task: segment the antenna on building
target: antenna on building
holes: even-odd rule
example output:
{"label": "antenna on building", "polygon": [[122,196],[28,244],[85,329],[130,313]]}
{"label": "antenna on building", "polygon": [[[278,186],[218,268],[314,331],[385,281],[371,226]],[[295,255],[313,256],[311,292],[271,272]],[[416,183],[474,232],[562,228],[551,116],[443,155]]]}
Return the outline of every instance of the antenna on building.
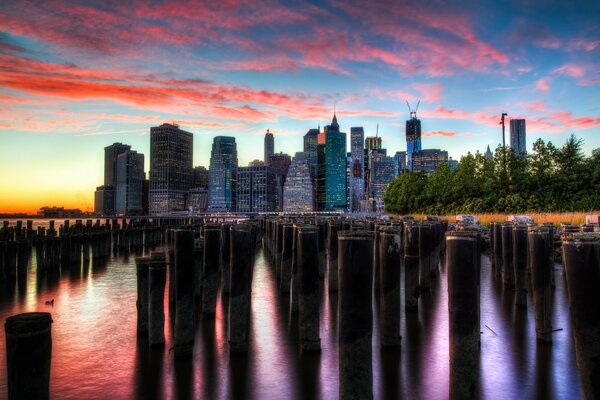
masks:
{"label": "antenna on building", "polygon": [[420,101],[419,99],[415,109],[413,110],[410,106],[409,102],[406,99],[406,103],[409,110],[410,116],[412,118],[416,118],[416,114],[419,106],[420,105]]}
{"label": "antenna on building", "polygon": [[377,122],[376,135],[376,139],[378,137],[378,133],[379,125]]}

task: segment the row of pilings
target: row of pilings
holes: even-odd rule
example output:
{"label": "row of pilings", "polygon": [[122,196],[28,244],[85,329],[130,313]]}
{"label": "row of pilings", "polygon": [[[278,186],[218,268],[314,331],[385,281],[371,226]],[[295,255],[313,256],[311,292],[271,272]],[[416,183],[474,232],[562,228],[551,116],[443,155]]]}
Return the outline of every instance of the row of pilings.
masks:
{"label": "row of pilings", "polygon": [[[214,317],[220,275],[222,284],[221,293],[229,296],[227,337],[231,354],[248,351],[252,277],[256,249],[261,237],[265,251],[273,266],[280,295],[290,297],[290,311],[297,316],[301,352],[320,352],[318,288],[322,280],[329,291],[338,293],[339,398],[373,398],[372,348],[373,300],[379,301],[380,311],[380,346],[400,347],[401,298],[405,299],[405,313],[417,313],[420,296],[439,276],[440,266],[445,266],[448,283],[450,398],[479,398],[481,253],[483,241],[479,231],[459,224],[454,231],[448,231],[448,222],[432,217],[420,222],[407,218],[386,221],[365,219],[289,216],[284,218],[264,217],[256,221],[212,223],[206,221],[175,224],[163,230],[167,248],[136,259],[138,334],[152,346],[164,346],[164,309],[165,289],[175,317],[174,353],[176,357],[188,356],[193,352],[195,313],[199,308],[204,317]],[[600,364],[600,234],[562,231],[561,243],[583,398],[599,398]],[[552,227],[493,224],[492,247],[493,276],[518,294],[516,307],[526,307],[523,292],[532,289],[537,338],[543,346],[551,341],[552,331],[549,294],[552,289],[553,269],[552,259],[554,232]],[[18,354],[20,340],[34,340],[28,346],[47,344],[51,320],[47,314],[26,315],[23,319],[6,324],[9,388],[18,386],[14,371],[29,371],[27,376],[35,380],[32,367],[49,364],[49,350]]]}

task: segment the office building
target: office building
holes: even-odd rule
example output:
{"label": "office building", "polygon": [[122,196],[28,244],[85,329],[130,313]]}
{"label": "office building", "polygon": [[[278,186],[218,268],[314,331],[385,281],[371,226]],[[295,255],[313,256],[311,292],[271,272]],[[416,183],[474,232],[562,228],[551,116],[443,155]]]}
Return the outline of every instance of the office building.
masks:
{"label": "office building", "polygon": [[331,125],[326,126],[323,132],[318,135],[318,143],[317,154],[318,158],[317,171],[317,209],[321,211],[344,210],[346,207],[347,198],[346,175],[347,154],[346,149],[346,134],[339,131],[339,127],[335,113]]}
{"label": "office building", "polygon": [[117,156],[116,169],[115,204],[115,212],[120,215],[139,215],[143,214],[143,193],[144,171],[144,158],[143,154],[139,154],[135,151],[129,150],[121,153]]}
{"label": "office building", "polygon": [[283,211],[288,212],[309,212],[314,211],[315,199],[315,193],[313,184],[314,180],[311,169],[305,154],[301,152],[295,155],[294,159],[290,165],[283,190]]}
{"label": "office building", "polygon": [[429,173],[434,172],[440,164],[448,163],[448,152],[438,149],[424,149],[413,153],[413,167],[412,171],[423,171]]}
{"label": "office building", "polygon": [[352,165],[350,175],[350,179],[349,190],[351,198],[351,211],[360,211],[362,202],[365,198],[364,191],[365,184],[364,179],[364,145],[365,141],[364,136],[364,129],[361,127],[352,127],[350,131],[351,149],[350,154],[352,161]]}
{"label": "office building", "polygon": [[116,168],[116,164],[118,155],[130,150],[131,150],[131,146],[120,143],[113,143],[113,144],[104,148],[105,152],[104,167],[104,186],[116,186],[116,177],[117,173]]}
{"label": "office building", "polygon": [[193,171],[192,188],[208,188],[209,172],[204,166],[198,166],[194,167]]}
{"label": "office building", "polygon": [[268,128],[264,138],[264,165],[270,165],[270,158],[274,153],[274,137],[272,133],[271,134]]}
{"label": "office building", "polygon": [[316,176],[316,171],[318,159],[317,153],[318,143],[318,136],[320,132],[320,129],[311,129],[304,135],[303,144],[304,144],[303,148],[306,159],[308,163],[313,170],[313,172]]}
{"label": "office building", "polygon": [[248,165],[249,166],[259,167],[260,166],[265,166],[265,165],[264,161],[255,159],[256,160],[251,161]]}
{"label": "office building", "polygon": [[208,189],[205,187],[192,187],[188,192],[186,199],[186,209],[191,212],[205,212],[208,207]]}
{"label": "office building", "polygon": [[397,151],[394,156],[394,166],[395,164],[394,170],[395,176],[397,176],[405,172],[406,172],[406,159],[407,153],[404,151]]}
{"label": "office building", "polygon": [[272,167],[268,166],[251,166],[247,167],[241,167],[237,169],[237,203],[236,208],[237,212],[257,213],[260,212],[273,212],[277,210],[277,191],[275,173]]}
{"label": "office building", "polygon": [[175,124],[166,123],[159,126],[151,128],[150,157],[150,176],[149,207],[151,215],[166,214],[172,212],[185,210],[185,198],[192,184],[193,156],[193,134],[181,129]]}
{"label": "office building", "polygon": [[115,200],[114,199],[114,186],[109,186],[104,185],[97,187],[94,196],[95,201],[94,206],[94,212],[101,215],[105,216],[109,216],[114,215],[115,210],[114,209]]}
{"label": "office building", "polygon": [[236,171],[238,166],[237,149],[236,143],[234,137],[218,136],[213,139],[210,162],[209,175],[208,211],[213,212],[236,212]]}
{"label": "office building", "polygon": [[450,157],[448,160],[448,165],[450,169],[450,171],[454,172],[457,169],[458,165],[458,160],[455,160]]}
{"label": "office building", "polygon": [[416,112],[411,112],[411,118],[406,121],[406,130],[407,152],[407,168],[410,172],[414,169],[413,162],[413,157],[414,153],[421,151],[421,121],[416,118]]}
{"label": "office building", "polygon": [[526,155],[526,124],[525,119],[510,119],[510,145],[516,155]]}
{"label": "office building", "polygon": [[365,148],[367,151],[367,153],[375,149],[381,149],[382,145],[382,141],[381,137],[376,136],[374,137],[367,137],[365,140]]}
{"label": "office building", "polygon": [[388,157],[382,152],[375,154],[372,158],[370,168],[371,172],[370,176],[369,193],[369,199],[375,211],[379,211],[383,210],[383,198],[386,186],[393,181],[395,177],[395,163],[393,157]]}

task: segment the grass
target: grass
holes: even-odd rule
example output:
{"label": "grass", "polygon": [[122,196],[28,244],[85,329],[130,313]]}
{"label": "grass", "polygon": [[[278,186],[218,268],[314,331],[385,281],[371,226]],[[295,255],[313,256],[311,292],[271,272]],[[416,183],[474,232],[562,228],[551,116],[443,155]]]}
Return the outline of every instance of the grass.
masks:
{"label": "grass", "polygon": [[[585,224],[585,217],[591,213],[583,212],[571,212],[569,213],[524,213],[519,215],[529,215],[539,224],[550,222],[557,226],[564,222],[570,223],[576,225],[581,225]],[[490,213],[486,213],[484,214],[471,214],[476,216],[480,224],[488,225],[492,222],[501,222],[506,221],[507,216],[512,214]],[[456,215],[447,215],[440,218],[446,219],[450,222],[454,222]],[[427,214],[415,214],[414,216],[416,220],[423,219]],[[395,216],[397,214],[391,214]]]}

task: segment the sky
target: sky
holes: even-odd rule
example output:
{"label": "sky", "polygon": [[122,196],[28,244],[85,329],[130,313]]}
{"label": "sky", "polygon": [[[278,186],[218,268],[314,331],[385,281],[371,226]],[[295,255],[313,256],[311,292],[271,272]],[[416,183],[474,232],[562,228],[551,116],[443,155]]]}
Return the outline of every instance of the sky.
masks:
{"label": "sky", "polygon": [[378,132],[390,154],[406,149],[404,127],[409,114],[406,101],[414,108],[420,99],[417,114],[423,124],[422,148],[443,148],[454,158],[501,144],[500,113],[527,120],[527,148],[538,138],[561,145],[571,133],[584,140],[586,154],[600,147],[600,1],[440,1],[428,2],[333,0],[323,2],[263,0],[155,1],[136,0],[60,1],[2,0],[0,4],[0,212],[35,212],[44,205],[93,210],[93,191],[103,183],[103,147],[119,141],[144,154],[148,172],[150,127],[173,121],[194,134],[194,165],[209,165],[212,138],[219,135],[236,136],[240,166],[263,156],[263,136],[268,128],[275,134],[275,150],[292,154],[302,150],[302,138],[308,129],[330,123],[335,106],[341,130],[349,133],[351,126],[363,126],[368,137]]}

